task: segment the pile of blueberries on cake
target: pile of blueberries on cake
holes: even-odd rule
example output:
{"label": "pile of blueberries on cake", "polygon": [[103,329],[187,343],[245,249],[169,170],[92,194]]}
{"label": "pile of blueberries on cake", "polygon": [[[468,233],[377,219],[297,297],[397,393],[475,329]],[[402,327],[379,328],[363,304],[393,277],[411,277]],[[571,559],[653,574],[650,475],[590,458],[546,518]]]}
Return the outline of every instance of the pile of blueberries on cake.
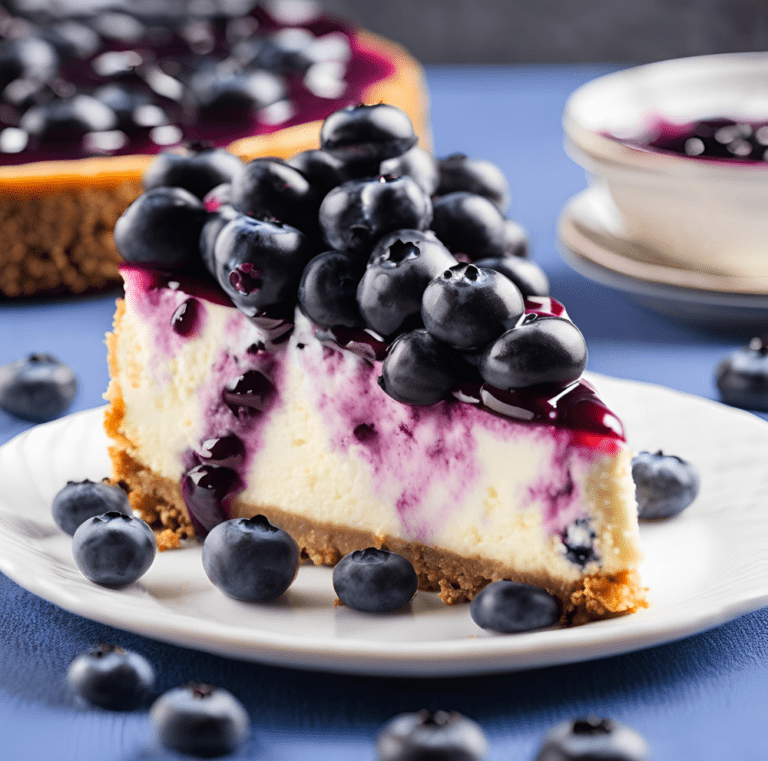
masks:
{"label": "pile of blueberries on cake", "polygon": [[527,257],[527,235],[521,227],[503,214],[509,203],[509,188],[501,171],[491,163],[456,154],[437,161],[419,146],[409,117],[395,106],[381,104],[346,107],[328,117],[321,128],[320,147],[287,159],[258,158],[246,164],[221,149],[193,143],[186,154],[162,153],[143,176],[146,190],[119,219],[114,232],[118,250],[127,262],[189,278],[213,278],[236,307],[277,340],[291,330],[296,304],[323,335],[352,350],[359,348],[383,361],[381,385],[388,394],[404,403],[427,405],[443,400],[461,381],[473,381],[506,390],[544,386],[561,388],[581,377],[588,356],[583,336],[569,320],[548,314],[526,312],[525,298],[547,296],[550,288],[544,272]]}

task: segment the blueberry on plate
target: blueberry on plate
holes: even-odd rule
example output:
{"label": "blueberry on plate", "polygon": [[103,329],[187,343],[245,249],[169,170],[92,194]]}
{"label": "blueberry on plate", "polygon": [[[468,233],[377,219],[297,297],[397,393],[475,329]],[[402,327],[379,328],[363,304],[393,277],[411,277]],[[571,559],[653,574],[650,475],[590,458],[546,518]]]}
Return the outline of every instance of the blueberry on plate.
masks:
{"label": "blueberry on plate", "polygon": [[75,531],[72,544],[74,560],[81,572],[91,581],[105,586],[120,587],[132,583],[144,575],[151,565],[157,552],[157,543],[151,528],[141,519],[115,511],[110,512],[85,520]]}
{"label": "blueberry on plate", "polygon": [[478,365],[481,375],[486,383],[503,390],[510,390],[545,384],[555,387],[565,387],[579,378],[585,369],[588,357],[585,338],[574,324],[564,318],[527,314],[518,325],[505,332],[487,347]]}
{"label": "blueberry on plate", "polygon": [[372,251],[367,267],[358,287],[357,294],[360,309],[368,327],[387,338],[403,330],[421,327],[421,304],[424,291],[431,280],[444,271],[457,263],[454,257],[432,233],[415,230],[399,230],[381,238]]}
{"label": "blueberry on plate", "polygon": [[399,335],[391,345],[382,365],[382,374],[378,383],[388,395],[400,402],[413,405],[430,405],[441,401],[447,397],[459,379],[460,371],[458,361],[451,349],[439,341],[423,328]]}
{"label": "blueberry on plate", "polygon": [[355,610],[378,613],[394,611],[406,605],[414,596],[418,587],[418,579],[412,564],[402,556],[386,550],[370,547],[363,550],[356,550],[344,556],[334,568],[332,577],[334,589],[340,601],[345,605]]}
{"label": "blueberry on plate", "polygon": [[116,222],[114,233],[115,246],[126,262],[172,270],[180,269],[197,263],[200,258],[199,242],[201,230],[208,216],[202,201],[188,191],[178,187],[158,187],[144,193],[135,200]]}
{"label": "blueberry on plate", "polygon": [[505,218],[496,206],[484,196],[463,191],[458,191],[436,198],[433,204],[433,216],[431,228],[442,242],[455,254],[461,253],[473,261],[477,259],[502,256],[505,252]]}
{"label": "blueberry on plate", "polygon": [[155,675],[153,667],[143,656],[115,645],[101,644],[76,657],[69,666],[67,673],[67,681],[79,696],[90,704],[102,708],[115,711],[128,711],[140,707],[148,697],[154,685]]}
{"label": "blueberry on plate", "polygon": [[219,284],[239,309],[249,317],[254,317],[271,307],[281,307],[293,303],[297,293],[302,271],[314,254],[314,249],[308,238],[296,228],[277,222],[260,221],[240,214],[225,225],[216,237],[214,249],[216,276]]}
{"label": "blueberry on plate", "polygon": [[247,712],[241,702],[225,689],[202,683],[191,683],[163,693],[153,704],[150,711],[150,716],[159,740],[163,746],[177,752],[201,758],[210,758],[232,753],[245,743],[250,733],[250,720]]}
{"label": "blueberry on plate", "polygon": [[768,412],[768,348],[767,339],[756,337],[751,340],[747,346],[738,349],[719,363],[715,371],[716,383],[723,402],[730,405],[752,410]]}
{"label": "blueberry on plate", "polygon": [[494,164],[485,160],[472,159],[463,154],[456,153],[438,161],[439,177],[437,192],[440,196],[459,191],[465,191],[483,196],[493,202],[502,212],[506,210],[510,204],[511,199],[509,185],[503,172]]}
{"label": "blueberry on plate", "polygon": [[376,736],[376,752],[378,761],[481,761],[487,756],[489,749],[487,740],[481,727],[473,720],[455,711],[422,711],[401,714],[392,718],[381,727]]}
{"label": "blueberry on plate", "polygon": [[288,533],[270,523],[264,515],[258,515],[249,519],[233,519],[221,523],[212,529],[205,539],[202,554],[203,567],[211,582],[229,597],[246,602],[266,602],[277,598],[287,590],[297,575],[300,556],[298,545]]}
{"label": "blueberry on plate", "polygon": [[381,161],[401,155],[414,146],[418,140],[409,117],[405,112],[394,106],[380,103],[372,105],[362,104],[341,109],[328,116],[321,127],[320,140],[322,149],[330,153],[348,164],[368,163],[378,167]]}
{"label": "blueberry on plate", "polygon": [[281,159],[275,158],[257,158],[244,165],[243,169],[232,182],[231,203],[239,211],[261,220],[275,219],[309,233],[315,228],[320,199],[310,182],[300,171]]}
{"label": "blueberry on plate", "polygon": [[71,368],[53,356],[45,353],[34,353],[25,358],[0,366],[0,409],[22,419],[37,423],[53,420],[61,415],[71,406],[78,389],[78,380]]}
{"label": "blueberry on plate", "polygon": [[304,270],[298,292],[298,301],[301,311],[316,325],[326,328],[341,326],[352,328],[365,328],[365,322],[359,311],[356,295],[359,283],[364,271],[364,264],[358,259],[341,252],[330,251],[319,255],[311,260]]}
{"label": "blueberry on plate", "polygon": [[548,278],[544,271],[534,262],[529,259],[516,256],[505,256],[482,259],[474,262],[476,266],[495,270],[504,275],[516,285],[524,297],[535,296],[550,296],[550,286]]}
{"label": "blueberry on plate", "polygon": [[674,455],[665,455],[660,451],[655,453],[641,452],[632,459],[632,473],[635,484],[639,518],[648,520],[666,518],[676,515],[689,506],[696,498],[700,490],[700,475],[694,465]]}
{"label": "blueberry on plate", "polygon": [[243,163],[238,157],[223,149],[215,148],[209,143],[189,143],[187,153],[176,153],[169,151],[162,152],[156,156],[146,169],[142,177],[143,186],[147,190],[157,187],[181,187],[202,200],[213,188],[225,183],[231,183],[243,169]]}
{"label": "blueberry on plate", "polygon": [[418,146],[415,146],[400,156],[387,159],[380,164],[378,175],[394,177],[405,175],[411,176],[430,198],[435,194],[439,178],[437,162],[429,152]]}
{"label": "blueberry on plate", "polygon": [[514,326],[524,314],[525,308],[523,297],[517,287],[506,277],[493,270],[462,263],[451,267],[435,278],[427,285],[422,298],[421,312],[424,325],[431,334],[448,345],[461,350],[471,350],[486,345]]}
{"label": "blueberry on plate", "polygon": [[647,761],[650,757],[650,747],[639,733],[620,722],[597,716],[591,715],[586,717],[562,722],[548,731],[535,761],[621,761]]}
{"label": "blueberry on plate", "polygon": [[407,176],[348,181],[330,191],[321,202],[319,213],[320,226],[326,242],[334,249],[359,254],[367,258],[376,242],[386,234],[403,229],[426,230],[432,218],[432,204],[430,199],[413,179]]}
{"label": "blueberry on plate", "polygon": [[52,512],[54,520],[61,529],[68,534],[73,535],[78,527],[87,519],[112,511],[117,512],[130,516],[132,512],[127,494],[118,486],[102,482],[93,482],[87,479],[81,482],[68,482],[55,496],[52,505]]}
{"label": "blueberry on plate", "polygon": [[506,580],[493,582],[480,591],[470,602],[470,614],[474,622],[481,628],[501,633],[516,633],[545,628],[554,625],[560,619],[561,609],[559,601],[542,588]]}

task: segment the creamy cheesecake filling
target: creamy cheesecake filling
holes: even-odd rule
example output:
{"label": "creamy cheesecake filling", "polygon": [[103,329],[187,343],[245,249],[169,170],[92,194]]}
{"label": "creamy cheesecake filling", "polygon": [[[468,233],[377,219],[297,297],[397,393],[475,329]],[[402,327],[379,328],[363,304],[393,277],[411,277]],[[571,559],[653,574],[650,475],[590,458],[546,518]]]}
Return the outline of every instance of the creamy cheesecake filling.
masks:
{"label": "creamy cheesecake filling", "polygon": [[[537,580],[560,594],[577,590],[584,579],[631,573],[640,557],[628,448],[606,408],[600,433],[549,424],[517,422],[478,405],[449,401],[427,408],[401,404],[379,389],[380,364],[318,339],[312,326],[299,314],[292,334],[279,346],[236,309],[173,283],[161,287],[140,270],[126,270],[125,308],[119,310],[115,334],[110,338],[113,379],[109,399],[120,400],[120,435],[126,457],[167,484],[179,484],[197,463],[204,442],[234,435],[244,445],[236,466],[239,482],[216,516],[195,515],[196,505],[175,486],[166,489],[176,510],[186,511],[200,534],[223,518],[265,512],[297,525],[342,527],[347,534],[370,537],[379,544],[408,540],[409,546],[436,548],[444,554],[471,559],[485,568],[485,579],[511,577]],[[243,376],[249,377],[258,408],[241,406],[232,390]],[[337,560],[343,541],[312,559]],[[623,602],[623,611],[637,604],[637,590]],[[193,302],[192,319],[179,320]]]}

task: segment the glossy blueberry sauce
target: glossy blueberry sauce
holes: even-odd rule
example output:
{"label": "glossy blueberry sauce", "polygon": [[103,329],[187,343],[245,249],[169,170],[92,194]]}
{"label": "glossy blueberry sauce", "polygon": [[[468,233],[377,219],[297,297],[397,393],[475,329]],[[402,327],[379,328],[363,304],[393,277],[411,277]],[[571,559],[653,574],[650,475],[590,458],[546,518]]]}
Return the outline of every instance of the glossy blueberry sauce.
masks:
{"label": "glossy blueberry sauce", "polygon": [[194,298],[188,298],[178,306],[171,319],[171,326],[173,331],[184,338],[188,338],[196,334],[200,330],[202,318],[202,311],[198,300]]}
{"label": "glossy blueberry sauce", "polygon": [[[63,63],[53,84],[61,92],[69,88],[80,93],[89,93],[109,84],[120,84],[137,91],[165,114],[161,125],[119,125],[107,133],[91,133],[98,136],[74,141],[50,139],[40,140],[31,135],[24,149],[0,153],[0,165],[16,165],[35,161],[77,159],[89,156],[147,154],[154,154],[186,141],[207,141],[221,147],[241,138],[259,134],[269,134],[281,129],[324,118],[335,110],[361,101],[366,88],[394,73],[394,64],[367,47],[354,36],[354,27],[322,16],[307,23],[306,29],[317,38],[332,33],[345,36],[351,50],[344,75],[345,89],[335,97],[322,97],[307,87],[302,72],[289,72],[282,77],[291,110],[279,123],[267,123],[261,114],[237,114],[237,118],[225,118],[227,114],[217,113],[214,120],[190,106],[190,98],[183,93],[183,71],[197,56],[184,35],[174,30],[132,43],[102,40],[102,45],[96,53],[84,59],[72,58]],[[223,61],[230,53],[224,29],[211,23],[212,43],[204,57]],[[5,129],[18,130],[23,112],[8,104],[0,103],[0,132]],[[251,12],[257,23],[258,33],[268,35],[284,28],[261,7]],[[104,67],[105,62],[116,63],[122,54],[126,66],[113,66],[108,74]]]}

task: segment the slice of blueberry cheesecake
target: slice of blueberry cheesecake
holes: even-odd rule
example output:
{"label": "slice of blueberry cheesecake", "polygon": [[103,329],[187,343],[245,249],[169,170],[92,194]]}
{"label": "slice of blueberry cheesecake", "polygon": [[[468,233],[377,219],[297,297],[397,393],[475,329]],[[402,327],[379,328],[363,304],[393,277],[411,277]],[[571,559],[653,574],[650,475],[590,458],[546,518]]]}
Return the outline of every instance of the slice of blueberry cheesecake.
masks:
{"label": "slice of blueberry cheesecake", "polygon": [[[511,579],[543,587],[560,599],[565,621],[578,622],[631,612],[646,603],[637,568],[640,556],[630,452],[619,420],[582,376],[587,360],[586,344],[561,304],[550,296],[546,276],[528,256],[524,231],[505,215],[510,189],[494,166],[458,154],[438,161],[420,148],[407,115],[389,105],[341,109],[324,121],[317,149],[286,160],[256,159],[244,165],[233,181],[213,189],[202,204],[183,187],[160,185],[142,195],[117,222],[116,242],[127,263],[122,268],[125,288],[108,341],[111,380],[106,418],[115,478],[128,487],[132,504],[170,547],[184,537],[202,536],[227,518],[262,514],[295,537],[305,559],[331,565],[352,550],[376,545],[400,553],[413,562],[422,589],[437,591],[447,603],[470,599],[492,580]],[[183,183],[199,170],[188,164]]]}
{"label": "slice of blueberry cheesecake", "polygon": [[119,285],[119,257],[111,238],[115,221],[142,190],[141,176],[155,154],[172,148],[226,147],[242,158],[267,155],[288,157],[314,145],[321,120],[345,105],[386,100],[408,112],[421,136],[428,137],[427,98],[421,69],[415,60],[397,45],[343,21],[328,17],[307,2],[300,18],[285,11],[295,5],[273,2],[263,7],[252,2],[234,3],[215,0],[209,3],[137,2],[122,11],[108,3],[14,3],[0,13],[0,297],[81,293]]}

